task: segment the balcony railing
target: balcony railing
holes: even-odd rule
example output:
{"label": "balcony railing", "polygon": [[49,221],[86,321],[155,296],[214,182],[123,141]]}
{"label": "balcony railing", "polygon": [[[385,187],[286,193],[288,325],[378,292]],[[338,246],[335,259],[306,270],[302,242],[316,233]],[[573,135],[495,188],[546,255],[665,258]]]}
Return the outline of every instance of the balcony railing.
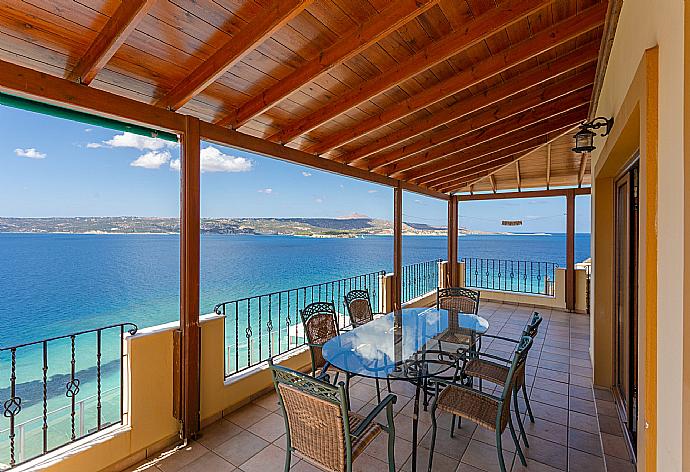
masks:
{"label": "balcony railing", "polygon": [[484,289],[554,296],[554,291],[555,272],[558,265],[552,262],[544,262],[479,258],[464,258],[465,276],[465,286]]}
{"label": "balcony railing", "polygon": [[243,371],[261,363],[274,356],[286,353],[304,345],[305,341],[299,311],[312,302],[329,301],[334,303],[338,317],[339,326],[343,328],[350,325],[344,305],[344,297],[350,290],[365,289],[369,291],[371,302],[375,311],[381,311],[380,283],[384,272],[373,272],[365,274],[312,285],[224,302],[215,306],[214,313],[226,316],[226,336],[225,373],[226,377]]}
{"label": "balcony railing", "polygon": [[421,262],[404,266],[402,272],[402,293],[403,303],[407,302],[434,290],[438,287],[439,275],[439,266],[441,259]]}
{"label": "balcony railing", "polygon": [[136,334],[137,326],[129,323],[122,323],[0,349],[0,375],[8,380],[0,384],[0,397],[2,402],[3,416],[0,426],[0,468],[15,466],[82,438],[98,432],[111,425],[123,422],[124,412],[124,333]]}

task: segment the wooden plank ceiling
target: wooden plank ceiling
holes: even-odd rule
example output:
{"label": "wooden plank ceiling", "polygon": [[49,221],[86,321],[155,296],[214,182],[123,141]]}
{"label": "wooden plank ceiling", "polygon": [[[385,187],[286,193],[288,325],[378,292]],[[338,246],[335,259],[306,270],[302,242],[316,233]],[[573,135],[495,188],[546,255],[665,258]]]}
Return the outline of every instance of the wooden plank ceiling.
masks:
{"label": "wooden plank ceiling", "polygon": [[605,0],[84,0],[0,0],[0,59],[160,107],[164,107],[334,161],[446,193],[589,184],[589,162],[570,152],[572,128],[588,116],[607,5]]}

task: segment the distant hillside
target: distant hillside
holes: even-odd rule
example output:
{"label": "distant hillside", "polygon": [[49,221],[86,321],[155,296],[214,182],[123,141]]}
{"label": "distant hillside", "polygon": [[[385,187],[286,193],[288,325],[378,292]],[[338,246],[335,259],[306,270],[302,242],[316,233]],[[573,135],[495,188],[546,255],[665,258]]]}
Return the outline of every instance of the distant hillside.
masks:
{"label": "distant hillside", "polygon": [[[355,237],[365,235],[381,235],[392,234],[392,225],[390,221],[371,218],[361,215],[355,217],[341,218],[206,218],[201,220],[201,232],[205,234],[246,234],[291,235],[318,237]],[[162,234],[179,232],[179,220],[174,218],[140,217],[85,217],[63,218],[10,218],[0,217],[0,232],[13,233],[81,233],[94,234],[147,233]],[[446,235],[446,228],[417,223],[406,223],[402,224],[404,234],[430,235]],[[469,234],[478,233],[462,229],[460,233]]]}

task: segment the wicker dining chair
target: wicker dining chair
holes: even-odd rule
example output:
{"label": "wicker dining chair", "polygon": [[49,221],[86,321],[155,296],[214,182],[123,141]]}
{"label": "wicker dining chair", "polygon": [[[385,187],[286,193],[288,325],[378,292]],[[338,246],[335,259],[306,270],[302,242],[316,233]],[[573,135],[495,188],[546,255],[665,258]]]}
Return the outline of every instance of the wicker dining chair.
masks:
{"label": "wicker dining chair", "polygon": [[437,309],[444,309],[462,313],[477,314],[480,300],[480,292],[463,287],[451,287],[447,288],[437,288]]}
{"label": "wicker dining chair", "polygon": [[330,302],[313,302],[300,311],[305,336],[310,350],[312,375],[317,376],[317,369],[322,369],[322,374],[328,369],[329,365],[322,356],[322,348],[325,343],[339,334],[338,322],[334,304]]}
{"label": "wicker dining chair", "polygon": [[[390,394],[365,417],[357,414],[349,410],[348,394],[342,382],[336,386],[309,376],[300,372],[274,365],[269,359],[269,365],[282,410],[286,431],[286,449],[285,472],[290,471],[292,452],[298,452],[304,459],[332,472],[351,472],[353,462],[372,441],[384,430],[388,435],[388,454],[389,472],[395,472],[394,448],[395,444],[395,429],[393,415],[393,406],[398,398],[394,395]],[[375,418],[385,409],[388,424],[384,425],[374,422]]]}
{"label": "wicker dining chair", "polygon": [[[465,365],[463,371],[464,375],[471,377],[477,377],[480,381],[480,391],[481,389],[481,381],[484,380],[500,385],[504,384],[509,374],[509,366],[510,360],[486,353],[482,353],[481,350],[479,356],[469,359]],[[515,413],[521,435],[527,447],[529,447],[528,441],[519,411],[517,397],[518,390],[521,390],[526,406],[527,411],[531,422],[535,422],[526,388],[525,370],[522,369],[516,378],[513,393],[513,399],[515,406]],[[537,336],[539,327],[543,320],[540,314],[535,311],[524,329],[520,340],[494,335],[482,335],[484,337],[511,342],[518,344],[524,336],[528,336],[533,339]]]}
{"label": "wicker dining chair", "polygon": [[502,446],[502,434],[508,425],[519,457],[522,464],[526,467],[526,461],[513,425],[510,410],[511,399],[516,380],[524,370],[527,354],[534,341],[528,336],[523,336],[515,350],[505,382],[500,396],[491,395],[461,384],[449,383],[439,392],[439,386],[442,382],[436,382],[436,396],[431,409],[432,431],[428,471],[432,471],[433,458],[437,429],[436,409],[448,413],[455,417],[465,418],[495,432],[497,453],[501,472],[506,472]]}
{"label": "wicker dining chair", "polygon": [[369,292],[365,289],[350,290],[346,295],[344,299],[346,309],[353,327],[357,327],[367,323],[373,320],[375,315],[379,315],[383,313],[373,312]]}
{"label": "wicker dining chair", "polygon": [[[379,312],[373,312],[370,298],[368,290],[364,289],[356,289],[349,292],[345,295],[344,300],[345,306],[349,316],[351,324],[355,328],[374,320],[374,315],[379,315],[384,314]],[[377,400],[381,401],[379,378],[375,379],[377,395]],[[391,392],[390,378],[386,378],[388,392]]]}

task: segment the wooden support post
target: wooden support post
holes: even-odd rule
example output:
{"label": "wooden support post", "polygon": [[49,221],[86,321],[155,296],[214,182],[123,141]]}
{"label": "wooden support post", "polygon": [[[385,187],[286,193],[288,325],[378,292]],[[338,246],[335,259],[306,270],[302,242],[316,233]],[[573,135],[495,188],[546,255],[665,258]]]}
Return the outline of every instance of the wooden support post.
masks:
{"label": "wooden support post", "polygon": [[575,225],[575,193],[572,189],[566,190],[566,215],[567,219],[566,242],[566,307],[568,311],[574,311],[575,307],[575,279],[574,264],[575,266],[574,253]]}
{"label": "wooden support post", "polygon": [[449,287],[454,287],[458,285],[458,266],[457,262],[458,256],[458,197],[452,195],[448,203],[448,224],[447,228],[448,234],[447,238],[448,256],[448,279],[447,283]]}
{"label": "wooden support post", "polygon": [[394,309],[400,309],[402,306],[402,245],[402,203],[403,189],[399,184],[394,190],[394,223],[393,227],[394,245]]}
{"label": "wooden support post", "polygon": [[181,177],[180,266],[180,329],[182,334],[180,372],[181,383],[180,387],[182,411],[182,427],[181,434],[184,439],[192,438],[198,433],[200,426],[200,349],[201,336],[199,321],[200,238],[200,122],[196,117],[185,116],[185,130],[182,136]]}

